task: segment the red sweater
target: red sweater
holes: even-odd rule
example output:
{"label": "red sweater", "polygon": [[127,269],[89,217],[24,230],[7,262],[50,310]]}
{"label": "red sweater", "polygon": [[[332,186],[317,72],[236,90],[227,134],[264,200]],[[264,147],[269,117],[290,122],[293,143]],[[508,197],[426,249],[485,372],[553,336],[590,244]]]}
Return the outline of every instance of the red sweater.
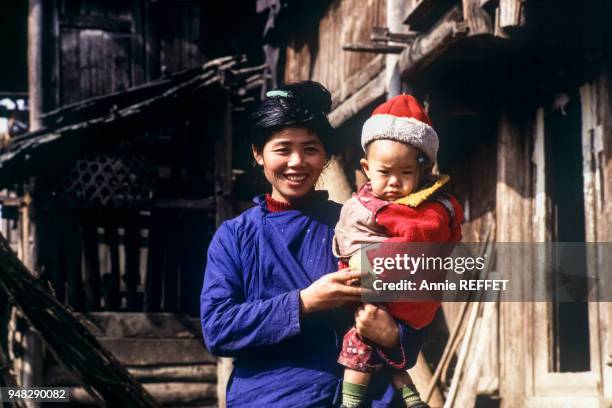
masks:
{"label": "red sweater", "polygon": [[[370,189],[364,186],[356,195],[361,198],[361,202],[374,209],[373,213],[375,224],[382,227],[386,232],[387,238],[382,242],[410,242],[415,243],[442,242],[456,243],[461,240],[461,224],[463,220],[463,210],[455,198],[447,194],[445,195],[455,211],[451,226],[451,217],[449,211],[443,204],[430,198],[425,198],[415,207],[404,204],[388,203],[373,196]],[[387,306],[393,316],[415,328],[419,329],[431,323],[441,303],[430,301],[414,301],[412,302],[388,302]],[[368,251],[368,256],[371,260],[375,257],[392,255],[398,252],[388,246],[381,248],[384,253],[376,252],[376,250]],[[349,265],[343,261],[340,266],[345,268]],[[438,256],[446,256],[449,254],[430,254]]]}
{"label": "red sweater", "polygon": [[[455,216],[451,226],[449,212],[441,203],[433,201],[427,201],[415,208],[399,204],[390,204],[379,212],[376,220],[378,224],[386,228],[390,237],[386,242],[459,242],[461,238],[461,223],[463,219],[463,212],[461,206],[453,196],[448,197],[453,205]],[[434,318],[437,311],[440,306],[440,302],[391,302],[386,305],[393,315],[415,328],[421,328],[427,326]]]}

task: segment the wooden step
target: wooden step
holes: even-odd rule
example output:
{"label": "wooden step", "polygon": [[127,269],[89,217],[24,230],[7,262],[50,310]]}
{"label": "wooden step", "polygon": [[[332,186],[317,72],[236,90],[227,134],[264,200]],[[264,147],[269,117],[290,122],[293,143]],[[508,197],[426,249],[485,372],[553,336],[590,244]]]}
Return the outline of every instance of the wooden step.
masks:
{"label": "wooden step", "polygon": [[[94,334],[102,346],[114,355],[161,405],[176,407],[216,407],[217,377],[216,358],[206,350],[202,337],[199,319],[185,317],[167,313],[152,314],[100,312],[77,315],[79,320]],[[85,389],[49,354],[45,360],[44,381],[46,386],[63,386],[71,388],[71,406],[93,406],[93,400]]]}
{"label": "wooden step", "polygon": [[156,314],[133,313],[94,312],[96,313],[76,314],[80,321],[97,337],[122,338],[191,338],[202,339],[201,325],[199,319],[167,313],[154,313]]}
{"label": "wooden step", "polygon": [[[217,389],[216,384],[186,383],[174,382],[176,383],[150,383],[144,384],[144,388],[153,396],[156,401],[163,405],[175,407],[183,406],[187,406],[191,407],[195,406],[216,407],[216,395]],[[70,399],[71,405],[89,406],[93,406],[93,400],[89,394],[81,387],[72,387],[70,390]]]}
{"label": "wooden step", "polygon": [[209,353],[204,346],[203,340],[197,339],[177,339],[161,338],[157,339],[121,338],[98,338],[103,347],[112,352],[122,364],[133,366],[145,366],[171,364],[201,364],[208,363],[212,364],[216,362],[216,358]]}
{"label": "wooden step", "polygon": [[[216,383],[217,377],[217,369],[215,364],[196,364],[192,365],[169,365],[142,367],[125,366],[132,375],[141,383],[168,382],[187,382]],[[45,385],[56,387],[71,386],[78,383],[69,372],[59,365],[55,364],[49,364],[45,369]]]}

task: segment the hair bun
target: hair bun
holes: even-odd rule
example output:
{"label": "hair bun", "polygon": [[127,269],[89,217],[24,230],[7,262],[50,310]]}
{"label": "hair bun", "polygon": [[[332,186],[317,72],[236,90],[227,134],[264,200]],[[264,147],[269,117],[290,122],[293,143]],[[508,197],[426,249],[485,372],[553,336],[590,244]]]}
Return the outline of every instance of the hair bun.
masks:
{"label": "hair bun", "polygon": [[312,81],[302,81],[284,86],[281,89],[290,93],[290,97],[296,98],[305,109],[322,112],[327,115],[331,110],[332,101],[330,92],[318,82]]}

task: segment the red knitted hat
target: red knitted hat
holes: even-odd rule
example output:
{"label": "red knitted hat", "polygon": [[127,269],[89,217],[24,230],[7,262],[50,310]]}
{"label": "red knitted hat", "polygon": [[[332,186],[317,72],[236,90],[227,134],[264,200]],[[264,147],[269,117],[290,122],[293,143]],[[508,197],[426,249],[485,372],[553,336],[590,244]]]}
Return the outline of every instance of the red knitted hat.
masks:
{"label": "red knitted hat", "polygon": [[371,117],[365,122],[362,131],[361,143],[364,150],[371,141],[382,139],[389,139],[409,144],[421,150],[432,162],[436,161],[437,153],[439,144],[438,137],[427,114],[419,102],[412,95],[399,95],[377,107],[373,112]]}

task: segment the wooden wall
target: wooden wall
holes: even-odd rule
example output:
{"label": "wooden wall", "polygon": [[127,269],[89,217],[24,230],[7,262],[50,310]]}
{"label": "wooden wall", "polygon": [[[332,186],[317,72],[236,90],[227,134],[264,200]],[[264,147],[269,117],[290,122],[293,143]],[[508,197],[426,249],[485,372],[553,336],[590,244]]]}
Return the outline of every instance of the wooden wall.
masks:
{"label": "wooden wall", "polygon": [[342,45],[348,43],[370,43],[371,28],[378,26],[382,27],[386,26],[386,0],[335,0],[330,5],[320,21],[318,28],[300,38],[292,38],[286,52],[285,82],[310,79],[320,82],[332,92],[335,106],[346,99],[355,89],[351,90],[351,79],[364,70],[369,70],[375,74],[383,69],[384,63],[382,56],[376,54],[342,51]]}
{"label": "wooden wall", "polygon": [[110,2],[63,0],[58,3],[57,14],[58,55],[59,105],[64,105],[90,97],[122,90],[158,77],[164,69],[173,72],[195,66],[203,62],[201,30],[201,5],[197,2]]}

